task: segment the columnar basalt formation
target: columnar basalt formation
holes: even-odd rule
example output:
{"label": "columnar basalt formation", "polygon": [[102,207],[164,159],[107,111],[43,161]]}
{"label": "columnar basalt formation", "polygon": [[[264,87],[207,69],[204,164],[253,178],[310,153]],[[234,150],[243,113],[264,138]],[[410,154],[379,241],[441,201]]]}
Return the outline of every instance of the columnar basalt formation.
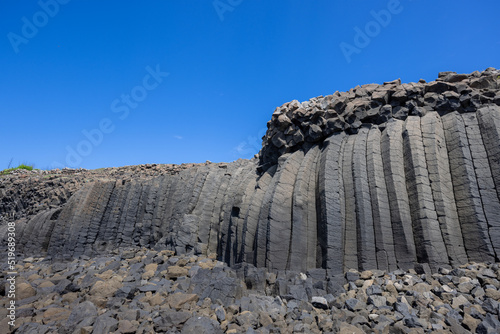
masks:
{"label": "columnar basalt formation", "polygon": [[173,250],[179,253],[215,254],[230,265],[244,262],[275,270],[305,271],[312,268],[324,268],[333,276],[352,268],[392,270],[413,268],[416,263],[427,263],[433,269],[470,262],[498,262],[500,255],[500,71],[490,68],[481,73],[461,74],[450,72],[440,73],[437,81],[402,84],[397,80],[380,85],[371,84],[301,103],[293,101],[275,109],[258,158],[223,164],[206,164],[181,170],[174,174],[144,179],[102,180],[86,184],[63,205],[39,213],[28,221],[18,221],[22,254],[47,253],[54,257],[71,257],[101,253],[111,249],[133,246]]}

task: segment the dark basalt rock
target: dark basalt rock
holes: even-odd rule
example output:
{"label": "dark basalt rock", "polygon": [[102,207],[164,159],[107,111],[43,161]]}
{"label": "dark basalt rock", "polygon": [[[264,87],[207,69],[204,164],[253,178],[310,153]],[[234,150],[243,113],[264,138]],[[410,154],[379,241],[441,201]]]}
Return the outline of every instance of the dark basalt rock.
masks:
{"label": "dark basalt rock", "polygon": [[[142,167],[135,174],[126,172],[97,176],[94,171],[79,171],[63,180],[56,177],[51,185],[41,179],[29,185],[14,174],[0,177],[0,213],[5,217],[14,211],[19,252],[27,256],[45,254],[55,259],[97,255],[117,248],[142,247],[158,250],[170,250],[178,254],[214,254],[227,264],[246,263],[276,271],[305,271],[316,268],[324,269],[327,277],[337,277],[349,269],[409,270],[420,264],[419,271],[428,273],[469,262],[495,262],[500,258],[500,71],[490,68],[483,72],[466,75],[451,72],[441,73],[437,81],[403,84],[398,80],[380,85],[371,84],[301,103],[293,101],[275,109],[258,158],[223,164],[210,163],[177,167]],[[48,186],[50,199],[42,209],[34,209],[37,197],[27,200],[29,193]],[[263,277],[255,270],[255,276],[245,284],[263,285]],[[226,287],[220,284],[206,289],[222,296]],[[309,287],[296,283],[301,287],[283,294],[298,294]],[[235,295],[239,289],[228,279],[227,285]],[[0,226],[0,235],[5,235],[7,227],[5,223]],[[118,293],[125,298],[131,292],[124,289]],[[406,322],[417,324],[416,318],[407,318]]]}
{"label": "dark basalt rock", "polygon": [[[287,135],[300,133],[300,137],[307,142],[321,142],[334,132],[345,131],[352,133],[363,124],[372,124],[383,125],[393,118],[405,121],[409,115],[417,115],[422,116],[428,111],[437,111],[442,115],[456,111],[460,113],[476,111],[483,104],[498,104],[498,93],[500,88],[499,71],[493,68],[488,68],[483,73],[476,72],[469,74],[458,74],[454,72],[445,72],[439,73],[439,78],[434,81],[427,83],[423,81],[416,83],[402,84],[399,79],[379,85],[371,84],[356,87],[347,92],[338,92],[324,97],[320,96],[301,103],[296,100],[286,103],[275,110],[268,125],[267,133],[263,138],[263,146],[259,154],[261,165],[268,166],[276,163],[279,156],[285,153],[290,153],[303,148],[302,141],[298,142],[283,140]],[[319,126],[323,132],[317,131]]]}

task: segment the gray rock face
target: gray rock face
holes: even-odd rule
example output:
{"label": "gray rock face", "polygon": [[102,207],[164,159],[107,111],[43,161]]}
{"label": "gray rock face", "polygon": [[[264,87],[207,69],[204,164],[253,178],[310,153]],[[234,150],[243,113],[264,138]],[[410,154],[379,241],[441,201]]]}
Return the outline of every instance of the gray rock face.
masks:
{"label": "gray rock face", "polygon": [[[64,204],[39,212],[28,220],[19,220],[16,227],[20,251],[27,255],[47,254],[53,257],[91,256],[120,247],[142,247],[173,250],[178,254],[217,254],[218,259],[230,264],[244,262],[274,270],[306,271],[315,268],[324,268],[330,278],[351,269],[364,270],[376,269],[391,270],[413,268],[415,263],[427,263],[434,273],[439,267],[455,266],[469,261],[488,262],[498,261],[500,253],[500,71],[489,69],[472,75],[443,74],[435,82],[402,84],[398,81],[377,85],[372,84],[302,103],[292,101],[277,109],[273,115],[258,159],[240,160],[227,164],[204,164],[178,170],[174,173],[144,179],[136,178],[103,180],[87,183]],[[374,298],[374,305],[384,304]],[[7,231],[3,224],[0,233]],[[408,317],[408,322],[418,324]]]}

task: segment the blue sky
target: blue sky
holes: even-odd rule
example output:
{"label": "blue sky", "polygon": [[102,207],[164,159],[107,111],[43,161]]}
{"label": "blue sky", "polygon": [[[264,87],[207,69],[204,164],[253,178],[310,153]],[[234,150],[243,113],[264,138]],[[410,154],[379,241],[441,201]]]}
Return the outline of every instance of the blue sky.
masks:
{"label": "blue sky", "polygon": [[110,1],[45,0],[37,1],[2,0],[0,8],[0,169],[6,168],[12,158],[14,165],[25,162],[42,169],[61,166],[96,168],[151,163],[216,162],[250,158],[258,152],[267,122],[276,107],[293,99],[301,101],[368,83],[380,83],[400,78],[405,82],[435,79],[440,71],[467,73],[492,67],[500,68],[499,1],[430,1],[420,0],[382,1],[214,0]]}

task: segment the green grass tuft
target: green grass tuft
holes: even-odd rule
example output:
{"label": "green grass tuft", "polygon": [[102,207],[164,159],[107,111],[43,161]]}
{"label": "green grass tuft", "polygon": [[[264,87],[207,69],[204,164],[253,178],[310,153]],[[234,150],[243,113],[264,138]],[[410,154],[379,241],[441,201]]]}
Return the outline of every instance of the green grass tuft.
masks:
{"label": "green grass tuft", "polygon": [[19,166],[12,168],[10,168],[0,171],[0,175],[4,175],[8,174],[13,171],[16,170],[20,169],[24,169],[30,171],[34,169],[34,166],[32,165],[20,164]]}

